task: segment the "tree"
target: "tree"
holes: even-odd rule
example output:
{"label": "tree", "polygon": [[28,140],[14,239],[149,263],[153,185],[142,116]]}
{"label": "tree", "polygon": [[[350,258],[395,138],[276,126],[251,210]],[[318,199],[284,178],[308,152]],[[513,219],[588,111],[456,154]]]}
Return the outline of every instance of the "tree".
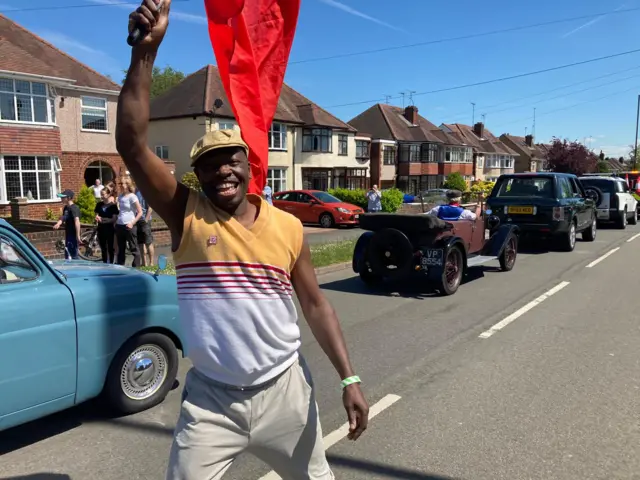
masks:
{"label": "tree", "polygon": [[468,187],[467,183],[459,172],[453,172],[447,176],[446,180],[444,183],[444,188],[454,190],[458,190],[462,192],[466,191]]}
{"label": "tree", "polygon": [[595,172],[598,161],[598,156],[588,149],[582,144],[575,141],[571,142],[554,138],[551,147],[548,152],[547,158],[549,169],[554,172],[563,173],[572,173],[578,175]]}
{"label": "tree", "polygon": [[599,173],[607,173],[611,172],[611,169],[608,163],[604,161],[598,161],[598,162],[596,166],[596,171]]}
{"label": "tree", "polygon": [[[183,72],[176,70],[169,66],[164,67],[164,69],[154,66],[152,73],[152,82],[150,98],[156,98],[180,83],[185,77]],[[124,70],[125,78],[123,78],[123,84],[128,71]]]}

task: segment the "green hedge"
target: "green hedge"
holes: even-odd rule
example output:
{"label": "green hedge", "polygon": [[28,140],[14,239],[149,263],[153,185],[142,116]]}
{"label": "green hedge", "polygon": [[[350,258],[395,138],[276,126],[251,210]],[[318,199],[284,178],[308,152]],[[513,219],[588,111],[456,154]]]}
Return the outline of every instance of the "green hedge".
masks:
{"label": "green hedge", "polygon": [[[341,188],[331,189],[327,192],[344,202],[358,206],[366,210],[368,203],[366,194],[369,190],[361,189],[357,189],[353,190]],[[403,193],[397,189],[394,188],[382,191],[381,203],[383,212],[394,213],[399,209],[403,202]]]}

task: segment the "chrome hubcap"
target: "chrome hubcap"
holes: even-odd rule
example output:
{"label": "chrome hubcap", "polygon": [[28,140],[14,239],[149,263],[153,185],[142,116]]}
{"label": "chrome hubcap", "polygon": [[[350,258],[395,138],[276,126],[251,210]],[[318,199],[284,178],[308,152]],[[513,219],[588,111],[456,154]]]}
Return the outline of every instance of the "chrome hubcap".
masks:
{"label": "chrome hubcap", "polygon": [[159,347],[155,345],[144,345],[139,347],[129,355],[122,368],[120,378],[121,387],[124,394],[128,397],[134,400],[143,400],[150,397],[157,392],[166,379],[167,373],[167,362],[166,353]]}
{"label": "chrome hubcap", "polygon": [[575,227],[572,223],[572,225],[570,229],[570,245],[573,247],[575,244],[576,238],[576,234]]}

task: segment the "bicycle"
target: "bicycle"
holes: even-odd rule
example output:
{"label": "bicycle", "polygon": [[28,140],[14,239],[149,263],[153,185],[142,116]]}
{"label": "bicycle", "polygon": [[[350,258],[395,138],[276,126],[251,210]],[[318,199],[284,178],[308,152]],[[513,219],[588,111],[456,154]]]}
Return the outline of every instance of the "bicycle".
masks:
{"label": "bicycle", "polygon": [[[97,233],[98,233],[98,228],[96,224],[92,229],[88,230],[81,234],[80,239],[80,243],[78,246],[78,255],[81,259],[94,262],[102,261],[102,257],[99,252],[99,245]],[[56,251],[59,253],[68,253],[64,240],[61,239],[56,242]]]}

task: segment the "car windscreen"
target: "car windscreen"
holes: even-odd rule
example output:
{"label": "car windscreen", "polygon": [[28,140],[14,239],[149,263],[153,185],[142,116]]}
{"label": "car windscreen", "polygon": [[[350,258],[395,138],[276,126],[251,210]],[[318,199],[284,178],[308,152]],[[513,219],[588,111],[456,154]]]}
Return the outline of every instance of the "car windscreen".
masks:
{"label": "car windscreen", "polygon": [[319,200],[324,203],[341,203],[341,200],[340,200],[333,196],[325,192],[314,192],[313,195],[315,197]]}
{"label": "car windscreen", "polygon": [[553,177],[546,177],[536,176],[534,177],[506,177],[500,180],[494,189],[495,194],[491,195],[498,198],[521,197],[554,198],[554,182]]}
{"label": "car windscreen", "polygon": [[616,181],[601,179],[595,179],[589,178],[585,179],[581,178],[580,181],[584,188],[595,187],[605,193],[615,193],[616,190],[615,185]]}

